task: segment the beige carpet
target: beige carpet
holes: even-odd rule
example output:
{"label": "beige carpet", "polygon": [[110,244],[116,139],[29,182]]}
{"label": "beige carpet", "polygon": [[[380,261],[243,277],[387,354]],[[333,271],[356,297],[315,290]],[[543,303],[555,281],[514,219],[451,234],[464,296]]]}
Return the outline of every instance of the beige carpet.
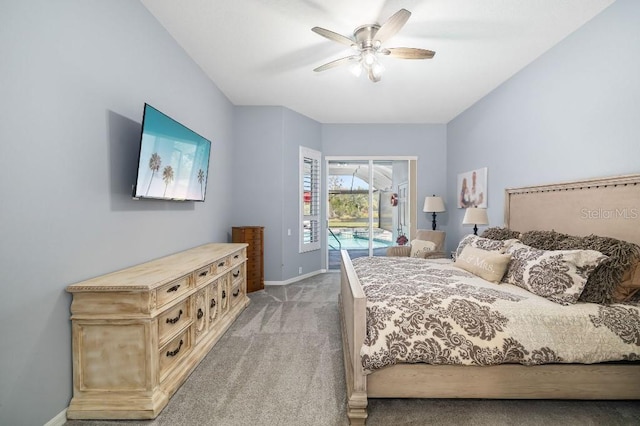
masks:
{"label": "beige carpet", "polygon": [[[337,304],[339,274],[328,272],[288,286],[269,286],[266,290],[249,294],[252,302],[174,396],[157,419],[149,421],[68,421],[68,426],[147,425],[219,425],[223,426],[268,425],[298,426],[307,425],[346,425],[346,399]],[[369,426],[392,425],[640,425],[640,401],[521,401],[463,400],[379,400],[369,400]]]}

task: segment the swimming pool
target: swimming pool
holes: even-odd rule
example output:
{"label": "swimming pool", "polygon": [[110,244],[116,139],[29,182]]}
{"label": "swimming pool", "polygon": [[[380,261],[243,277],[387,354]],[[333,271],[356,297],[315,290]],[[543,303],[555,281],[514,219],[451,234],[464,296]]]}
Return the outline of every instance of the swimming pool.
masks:
{"label": "swimming pool", "polygon": [[[369,249],[368,240],[363,238],[354,238],[352,234],[340,233],[342,234],[336,234],[337,239],[340,241],[340,247],[343,249]],[[374,239],[373,242],[373,248],[385,248],[390,246],[393,244],[389,241],[382,241]],[[333,235],[329,234],[328,239],[329,248],[337,250],[338,246],[336,239]]]}

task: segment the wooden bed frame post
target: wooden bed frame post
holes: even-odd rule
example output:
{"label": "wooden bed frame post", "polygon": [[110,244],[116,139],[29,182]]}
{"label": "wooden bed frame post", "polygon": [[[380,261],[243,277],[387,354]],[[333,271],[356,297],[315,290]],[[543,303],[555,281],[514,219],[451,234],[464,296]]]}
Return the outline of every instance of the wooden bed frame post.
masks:
{"label": "wooden bed frame post", "polygon": [[344,362],[347,388],[347,401],[348,405],[347,414],[351,425],[364,425],[367,417],[367,401],[366,376],[363,371],[360,359],[360,349],[364,341],[366,326],[366,299],[348,254],[347,250],[341,250],[341,294],[339,298],[339,309],[341,318]]}

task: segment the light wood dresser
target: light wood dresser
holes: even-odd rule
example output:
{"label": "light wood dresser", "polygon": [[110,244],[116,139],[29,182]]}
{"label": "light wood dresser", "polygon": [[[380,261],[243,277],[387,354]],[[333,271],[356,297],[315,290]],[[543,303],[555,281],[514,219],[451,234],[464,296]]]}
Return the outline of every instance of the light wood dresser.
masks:
{"label": "light wood dresser", "polygon": [[71,419],[154,419],[166,405],[169,399],[249,303],[246,293],[246,244],[208,244],[202,246],[82,282],[68,286],[66,290],[74,295],[71,306],[73,367],[73,396],[66,416]]}
{"label": "light wood dresser", "polygon": [[259,291],[264,289],[264,227],[260,226],[244,226],[240,227],[232,227],[232,241],[235,243],[247,243],[247,292]]}

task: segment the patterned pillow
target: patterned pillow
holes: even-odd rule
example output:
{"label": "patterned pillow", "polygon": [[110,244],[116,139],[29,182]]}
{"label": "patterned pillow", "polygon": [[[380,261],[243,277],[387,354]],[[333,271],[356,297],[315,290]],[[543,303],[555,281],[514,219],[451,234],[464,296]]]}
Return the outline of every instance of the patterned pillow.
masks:
{"label": "patterned pillow", "polygon": [[490,227],[485,229],[481,235],[481,237],[496,240],[519,239],[521,234],[519,231],[514,231],[507,228],[501,227]]}
{"label": "patterned pillow", "polygon": [[461,254],[463,249],[468,245],[472,247],[478,248],[489,251],[497,251],[503,254],[507,248],[512,244],[520,241],[516,239],[502,240],[495,240],[481,237],[476,235],[470,234],[463,238],[460,242],[455,252],[455,259]]}
{"label": "patterned pillow", "polygon": [[593,250],[546,250],[536,249],[521,243],[514,243],[506,250],[506,254],[510,254],[512,258],[502,282],[513,284],[554,302],[564,305],[568,305],[576,303],[582,292],[589,276],[598,265],[608,258],[601,253]]}
{"label": "patterned pillow", "polygon": [[435,250],[436,246],[435,242],[425,240],[413,239],[410,244],[411,249],[410,253],[410,257],[419,258],[425,258],[427,253]]}
{"label": "patterned pillow", "polygon": [[494,251],[489,251],[477,248],[467,245],[456,259],[454,265],[474,274],[488,281],[499,284],[506,271],[512,255],[504,254]]}
{"label": "patterned pillow", "polygon": [[627,269],[623,275],[621,283],[613,289],[613,302],[625,302],[633,300],[633,298],[640,290],[640,262],[636,262]]}

